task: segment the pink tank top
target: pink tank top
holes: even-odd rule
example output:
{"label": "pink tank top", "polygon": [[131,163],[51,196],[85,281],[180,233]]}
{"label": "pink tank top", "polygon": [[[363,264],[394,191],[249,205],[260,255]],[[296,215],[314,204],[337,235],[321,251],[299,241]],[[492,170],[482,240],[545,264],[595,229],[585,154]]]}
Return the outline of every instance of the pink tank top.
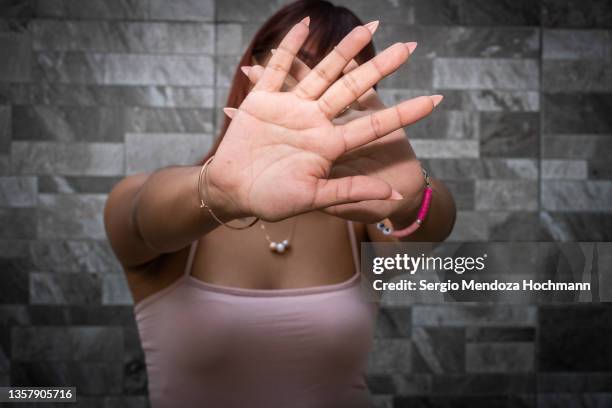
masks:
{"label": "pink tank top", "polygon": [[258,407],[293,408],[358,408],[371,406],[365,378],[368,354],[371,349],[377,306],[362,297],[360,287],[359,257],[352,222],[347,222],[356,271],[352,277],[340,283],[303,288],[278,289],[251,289],[230,287],[205,282],[190,274],[197,241],[192,242],[184,274],[170,285],[138,302],[134,308],[137,325],[145,356],[151,407],[211,408]]}

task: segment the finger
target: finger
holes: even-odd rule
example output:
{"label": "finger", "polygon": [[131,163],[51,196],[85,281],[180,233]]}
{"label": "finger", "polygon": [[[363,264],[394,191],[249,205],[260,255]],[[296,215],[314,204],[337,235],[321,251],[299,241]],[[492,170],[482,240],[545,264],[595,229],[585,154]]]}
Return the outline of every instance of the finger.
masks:
{"label": "finger", "polygon": [[442,95],[434,95],[430,96],[424,96],[411,99],[389,108],[377,111],[369,115],[358,118],[343,125],[337,126],[336,130],[340,136],[344,138],[344,142],[346,151],[368,143],[378,138],[386,135],[400,128],[416,122],[431,113],[434,107],[438,105],[442,99]]}
{"label": "finger", "polygon": [[320,209],[334,205],[350,203],[368,200],[399,200],[403,199],[402,195],[391,187],[386,181],[372,177],[359,175],[339,178],[335,179],[320,179],[317,186],[313,203],[313,209]]}
{"label": "finger", "polygon": [[395,71],[406,61],[416,46],[416,43],[396,43],[383,51],[375,57],[366,63],[354,69],[347,74],[341,77],[327,89],[323,95],[318,99],[319,108],[330,119],[362,95],[370,88],[383,78]]}
{"label": "finger", "polygon": [[[305,63],[296,55],[293,62],[289,72],[289,75],[293,76],[296,80],[301,81],[312,69]],[[275,53],[276,49],[272,49],[271,52]]]}
{"label": "finger", "polygon": [[282,86],[292,64],[294,57],[302,46],[308,35],[309,31],[308,27],[309,21],[309,17],[306,18],[291,28],[291,29],[283,39],[279,45],[276,52],[270,57],[262,76],[255,86],[253,90],[279,91]]}
{"label": "finger", "polygon": [[[382,102],[379,97],[376,91],[371,87],[351,105],[351,108],[358,110],[375,109],[380,109],[386,107]],[[343,74],[347,74],[359,66],[359,64],[353,59],[347,65],[343,71]]]}
{"label": "finger", "polygon": [[[256,84],[261,78],[264,72],[264,67],[258,65],[250,67],[241,67],[242,71],[246,73],[248,78],[251,83]],[[285,83],[282,89],[291,89],[297,85],[298,81],[294,78],[289,73],[285,79]]]}
{"label": "finger", "polygon": [[332,83],[336,80],[350,60],[354,58],[372,39],[372,35],[378,26],[378,21],[374,21],[364,26],[357,26],[338,43],[308,74],[297,86],[294,90],[293,93],[302,98],[312,100],[318,99]]}

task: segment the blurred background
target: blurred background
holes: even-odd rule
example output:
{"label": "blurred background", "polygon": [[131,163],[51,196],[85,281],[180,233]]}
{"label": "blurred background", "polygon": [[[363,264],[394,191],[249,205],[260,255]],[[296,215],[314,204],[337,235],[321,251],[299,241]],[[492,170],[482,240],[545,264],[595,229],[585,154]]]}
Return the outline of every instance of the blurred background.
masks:
{"label": "blurred background", "polygon": [[[0,0],[0,325],[0,385],[76,385],[80,407],[147,407],[145,369],[125,278],[106,241],[101,212],[108,192],[125,175],[173,164],[193,164],[211,146],[235,66],[256,28],[285,1],[273,0]],[[414,148],[433,176],[443,179],[454,193],[460,211],[451,241],[609,241],[612,235],[612,9],[609,0],[346,0],[333,2],[350,8],[365,21],[382,21],[374,39],[378,51],[396,41],[419,41],[416,52],[405,67],[380,83],[380,94],[389,103],[421,94],[442,93],[446,98],[432,116],[407,130]],[[413,305],[392,305],[381,311],[368,377],[379,407],[612,407],[612,351],[612,308],[606,305]]]}

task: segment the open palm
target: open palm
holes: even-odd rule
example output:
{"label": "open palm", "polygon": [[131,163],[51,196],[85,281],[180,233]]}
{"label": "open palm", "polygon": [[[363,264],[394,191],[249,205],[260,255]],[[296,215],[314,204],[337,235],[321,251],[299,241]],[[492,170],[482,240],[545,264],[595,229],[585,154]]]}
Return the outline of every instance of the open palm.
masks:
{"label": "open palm", "polygon": [[305,212],[337,205],[370,200],[400,199],[400,195],[383,179],[360,174],[330,179],[333,164],[342,155],[419,119],[430,113],[434,104],[429,97],[416,98],[342,124],[332,123],[335,117],[379,80],[397,69],[409,57],[409,48],[403,43],[394,44],[365,64],[336,80],[349,61],[371,40],[371,32],[364,26],[357,27],[350,33],[307,75],[289,92],[282,92],[281,89],[297,53],[308,35],[307,21],[302,21],[289,31],[270,60],[254,88],[232,115],[233,119],[209,167],[210,181],[236,209],[236,213],[257,216],[268,221],[276,221]]}

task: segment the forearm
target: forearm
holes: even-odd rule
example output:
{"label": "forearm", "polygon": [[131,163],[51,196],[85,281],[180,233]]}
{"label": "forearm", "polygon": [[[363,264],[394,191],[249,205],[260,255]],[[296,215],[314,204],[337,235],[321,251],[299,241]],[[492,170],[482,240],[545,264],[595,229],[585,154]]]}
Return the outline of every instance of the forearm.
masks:
{"label": "forearm", "polygon": [[[454,200],[452,195],[442,181],[431,178],[432,192],[432,199],[429,211],[425,219],[419,229],[409,236],[397,239],[401,241],[414,242],[440,242],[447,238],[450,234],[454,225],[456,214],[456,209]],[[418,207],[414,207],[410,209],[400,207],[388,217],[395,229],[401,229],[406,227],[416,220],[418,211]]]}
{"label": "forearm", "polygon": [[[169,166],[157,170],[150,175],[135,198],[133,209],[133,220],[142,239],[148,246],[161,253],[175,251],[203,235],[211,231],[220,225],[210,214],[206,208],[201,208],[198,193],[198,182],[201,166]],[[204,197],[205,201],[214,211],[215,215],[225,222],[234,218],[233,211],[222,199],[222,195],[217,193],[208,185],[207,193]],[[204,189],[204,181],[201,188]]]}

